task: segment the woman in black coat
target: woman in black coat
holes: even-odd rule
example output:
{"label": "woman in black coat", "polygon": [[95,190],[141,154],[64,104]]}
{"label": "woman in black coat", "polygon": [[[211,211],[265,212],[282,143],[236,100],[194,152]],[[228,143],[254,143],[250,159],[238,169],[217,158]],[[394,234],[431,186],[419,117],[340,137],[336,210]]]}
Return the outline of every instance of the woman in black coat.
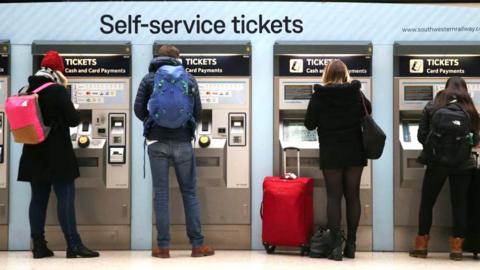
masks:
{"label": "woman in black coat", "polygon": [[57,52],[49,51],[41,62],[41,69],[34,75],[29,77],[29,85],[27,90],[28,94],[50,81],[56,83],[47,87],[38,93],[38,99],[45,125],[51,128],[46,140],[41,143],[33,145],[24,145],[19,165],[18,180],[30,182],[32,193],[29,211],[29,215],[34,258],[40,258],[53,256],[53,252],[47,247],[44,235],[44,229],[49,196],[53,185],[57,200],[57,215],[67,243],[67,258],[82,257],[94,257],[99,256],[98,252],[93,251],[85,247],[82,243],[76,227],[75,212],[75,188],[74,181],[79,175],[79,169],[70,138],[69,127],[76,127],[80,121],[78,113],[75,108],[66,89],[67,81],[62,73],[64,69],[63,60]]}
{"label": "woman in black coat", "polygon": [[[419,218],[419,224],[414,249],[410,251],[409,256],[423,258],[428,257],[428,246],[433,217],[433,210],[437,199],[447,179],[449,180],[451,206],[452,210],[452,230],[450,240],[450,259],[455,260],[463,260],[462,248],[467,228],[468,193],[472,176],[472,169],[476,167],[476,160],[471,154],[454,166],[446,166],[431,156],[436,142],[431,140],[432,129],[438,126],[439,122],[433,119],[445,119],[440,116],[434,118],[434,114],[438,111],[443,113],[447,108],[450,113],[465,114],[464,121],[470,130],[471,142],[458,140],[456,147],[460,148],[467,143],[469,148],[478,145],[479,141],[480,119],[474,103],[468,91],[467,85],[464,79],[460,77],[452,77],[447,80],[445,88],[437,94],[433,102],[428,103],[424,108],[417,133],[418,141],[424,146],[418,161],[426,165],[426,168],[422,185]],[[458,125],[462,126],[460,120]]]}
{"label": "woman in black coat", "polygon": [[365,115],[365,108],[370,115],[372,106],[360,90],[362,85],[358,80],[350,81],[349,73],[345,64],[339,60],[334,60],[325,67],[322,80],[323,85],[315,85],[313,94],[310,100],[305,118],[305,127],[310,130],[317,130],[320,147],[320,164],[325,180],[327,192],[327,208],[328,228],[333,236],[333,249],[337,253],[332,255],[341,258],[341,200],[344,195],[346,199],[348,233],[344,253],[345,257],[354,258],[356,246],[356,234],[361,213],[360,192],[360,182],[363,169],[367,164],[362,141],[361,120]]}

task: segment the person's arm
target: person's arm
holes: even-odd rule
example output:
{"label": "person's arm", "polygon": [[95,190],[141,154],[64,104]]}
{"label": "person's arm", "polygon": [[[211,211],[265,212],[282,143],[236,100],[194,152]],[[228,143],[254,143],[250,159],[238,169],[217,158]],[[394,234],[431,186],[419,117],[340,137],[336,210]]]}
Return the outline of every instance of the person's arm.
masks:
{"label": "person's arm", "polygon": [[70,96],[64,86],[59,85],[55,87],[60,89],[52,89],[52,92],[56,94],[57,100],[57,105],[60,109],[60,111],[64,119],[69,127],[75,127],[79,125],[80,123],[80,117],[78,112],[75,108],[74,105],[71,100],[71,96]]}
{"label": "person's arm", "polygon": [[190,76],[190,81],[192,89],[193,92],[194,90],[194,102],[193,115],[195,119],[196,122],[200,122],[201,120],[201,115],[202,107],[200,93],[197,81],[196,80],[193,76]]}
{"label": "person's arm", "polygon": [[418,140],[422,145],[425,144],[427,137],[430,131],[430,111],[432,107],[431,103],[428,103],[424,108],[421,117],[417,134],[417,138]]}
{"label": "person's arm", "polygon": [[145,120],[148,116],[148,102],[152,91],[151,88],[153,87],[152,84],[151,74],[146,74],[143,78],[138,88],[138,89],[134,105],[134,112],[136,116],[140,121],[144,122]]}
{"label": "person's arm", "polygon": [[[372,107],[371,103],[368,99],[363,93],[361,90],[359,90],[362,96],[364,104],[365,104],[365,107],[367,110],[369,116],[372,112]],[[362,104],[362,115],[365,115],[365,110],[363,106],[363,102]]]}
{"label": "person's arm", "polygon": [[317,98],[315,96],[315,92],[310,99],[304,121],[304,126],[309,130],[313,130],[317,128],[318,126],[318,120],[316,111],[318,110],[318,106],[319,106]]}

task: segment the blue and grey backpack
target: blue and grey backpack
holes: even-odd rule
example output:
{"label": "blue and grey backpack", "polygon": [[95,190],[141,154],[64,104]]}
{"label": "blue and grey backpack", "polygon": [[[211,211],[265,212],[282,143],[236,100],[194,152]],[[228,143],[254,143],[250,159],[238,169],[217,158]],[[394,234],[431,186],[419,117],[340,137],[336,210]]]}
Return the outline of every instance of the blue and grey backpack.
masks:
{"label": "blue and grey backpack", "polygon": [[184,126],[191,120],[195,121],[193,118],[194,98],[194,94],[192,90],[189,86],[189,76],[182,65],[175,66],[169,65],[164,65],[155,72],[154,79],[154,85],[153,92],[148,103],[149,118],[153,120],[158,126],[174,129]]}

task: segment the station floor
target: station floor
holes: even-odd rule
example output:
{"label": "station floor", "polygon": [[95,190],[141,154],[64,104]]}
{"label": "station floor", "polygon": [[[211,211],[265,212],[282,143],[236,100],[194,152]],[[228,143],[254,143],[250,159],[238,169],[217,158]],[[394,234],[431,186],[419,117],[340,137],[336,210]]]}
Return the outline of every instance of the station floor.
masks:
{"label": "station floor", "polygon": [[54,270],[58,269],[77,270],[144,270],[157,269],[195,270],[240,269],[245,270],[249,269],[280,270],[313,269],[318,270],[322,269],[335,270],[353,269],[357,270],[364,269],[372,270],[376,269],[389,270],[428,269],[455,270],[480,269],[480,260],[476,261],[469,257],[460,262],[450,261],[446,253],[438,253],[430,254],[429,259],[419,259],[411,258],[405,253],[357,253],[357,259],[345,259],[341,262],[336,262],[324,259],[315,259],[293,255],[278,254],[268,255],[261,251],[217,251],[215,256],[200,258],[191,258],[188,251],[171,251],[171,259],[160,259],[151,257],[148,251],[107,251],[101,252],[101,257],[92,259],[64,259],[65,252],[56,251],[55,257],[46,259],[32,259],[30,252],[0,252],[0,270],[27,270],[31,269],[40,270]]}

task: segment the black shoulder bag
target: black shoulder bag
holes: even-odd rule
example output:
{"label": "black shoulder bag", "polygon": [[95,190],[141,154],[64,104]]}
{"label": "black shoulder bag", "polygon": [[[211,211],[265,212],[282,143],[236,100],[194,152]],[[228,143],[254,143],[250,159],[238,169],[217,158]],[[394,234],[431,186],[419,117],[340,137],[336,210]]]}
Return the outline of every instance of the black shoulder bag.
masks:
{"label": "black shoulder bag", "polygon": [[365,115],[361,121],[361,125],[363,136],[363,144],[366,158],[371,159],[377,159],[381,157],[385,144],[386,139],[386,135],[382,129],[378,126],[372,117],[368,112],[365,103],[363,94],[360,92],[362,102],[365,113]]}

